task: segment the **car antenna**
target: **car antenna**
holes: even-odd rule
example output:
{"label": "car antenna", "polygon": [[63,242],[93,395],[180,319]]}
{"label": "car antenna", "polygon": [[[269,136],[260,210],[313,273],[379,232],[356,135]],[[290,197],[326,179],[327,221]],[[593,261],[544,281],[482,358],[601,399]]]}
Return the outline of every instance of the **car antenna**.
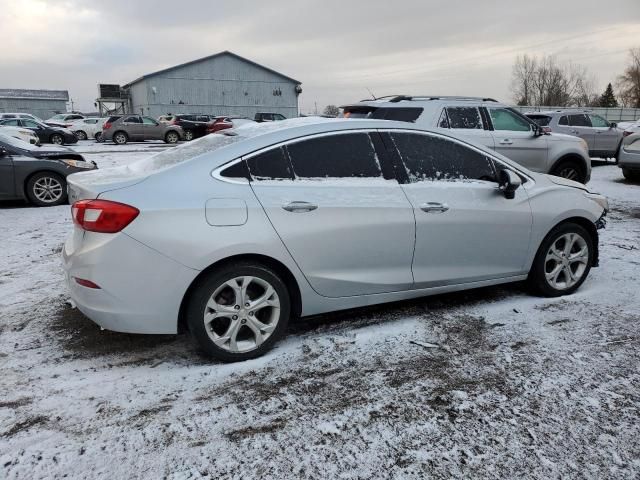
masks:
{"label": "car antenna", "polygon": [[376,96],[373,93],[368,87],[366,87],[364,88],[368,91],[371,96],[373,100],[377,100]]}

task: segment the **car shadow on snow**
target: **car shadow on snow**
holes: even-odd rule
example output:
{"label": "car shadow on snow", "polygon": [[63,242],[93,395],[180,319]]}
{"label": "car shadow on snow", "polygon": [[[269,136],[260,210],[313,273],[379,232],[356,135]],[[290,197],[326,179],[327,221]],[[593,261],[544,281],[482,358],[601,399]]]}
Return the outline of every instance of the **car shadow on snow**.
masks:
{"label": "car shadow on snow", "polygon": [[[61,300],[52,317],[51,330],[64,351],[63,357],[71,359],[84,358],[114,357],[111,365],[136,365],[154,364],[164,361],[172,361],[182,364],[206,364],[214,362],[199,351],[188,334],[172,335],[152,335],[119,333],[101,329],[77,309]],[[350,330],[400,319],[410,315],[440,314],[452,308],[467,307],[501,301],[505,298],[523,294],[522,284],[510,284],[420,298],[416,299],[354,309],[299,319],[290,323],[287,336],[313,336],[317,334],[340,333]]]}

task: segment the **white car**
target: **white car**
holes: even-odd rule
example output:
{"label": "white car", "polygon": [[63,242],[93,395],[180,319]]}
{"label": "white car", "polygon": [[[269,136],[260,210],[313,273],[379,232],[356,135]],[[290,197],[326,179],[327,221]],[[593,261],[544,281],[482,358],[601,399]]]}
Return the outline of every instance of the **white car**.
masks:
{"label": "white car", "polygon": [[626,137],[632,134],[640,132],[640,120],[629,122],[621,122],[617,124],[618,129],[623,130],[623,137]]}
{"label": "white car", "polygon": [[67,127],[73,122],[81,119],[86,118],[82,114],[67,113],[62,114],[57,114],[43,122],[52,125]]}
{"label": "white car", "polygon": [[23,119],[29,119],[37,121],[42,122],[42,119],[34,115],[27,113],[22,113],[2,112],[4,113],[0,113],[0,120],[7,119],[16,119],[14,118]]}
{"label": "white car", "polygon": [[93,138],[99,142],[102,134],[102,127],[107,118],[89,117],[87,118],[79,119],[72,122],[68,128],[75,133],[79,140],[85,140],[91,138]]}
{"label": "white car", "polygon": [[19,139],[32,145],[40,145],[40,141],[37,135],[31,130],[26,128],[9,126],[4,126],[0,125],[0,132],[15,138]]}

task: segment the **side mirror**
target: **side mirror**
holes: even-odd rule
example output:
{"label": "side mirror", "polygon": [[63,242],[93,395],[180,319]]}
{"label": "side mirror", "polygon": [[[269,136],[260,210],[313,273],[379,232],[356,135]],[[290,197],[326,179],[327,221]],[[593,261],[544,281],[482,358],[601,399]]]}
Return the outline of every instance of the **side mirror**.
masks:
{"label": "side mirror", "polygon": [[506,199],[511,199],[515,198],[515,191],[520,187],[522,182],[520,177],[514,172],[508,169],[502,169],[499,173],[499,188],[503,193]]}
{"label": "side mirror", "polygon": [[613,122],[612,122],[610,124],[610,129],[618,128],[616,127],[618,126],[617,123]]}

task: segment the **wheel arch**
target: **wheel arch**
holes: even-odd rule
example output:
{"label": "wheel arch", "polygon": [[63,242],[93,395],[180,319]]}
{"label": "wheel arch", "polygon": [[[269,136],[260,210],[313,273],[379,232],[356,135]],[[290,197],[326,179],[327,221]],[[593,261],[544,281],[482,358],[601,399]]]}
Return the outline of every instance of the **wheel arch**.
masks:
{"label": "wheel arch", "polygon": [[530,269],[533,268],[533,263],[537,257],[545,241],[551,232],[558,227],[568,223],[573,223],[579,225],[584,228],[590,235],[594,246],[593,267],[597,267],[599,262],[599,235],[595,224],[587,218],[579,216],[571,216],[560,221],[551,227],[546,233],[542,239],[536,250]]}
{"label": "wheel arch", "polygon": [[178,332],[184,332],[188,330],[185,313],[188,302],[193,292],[205,276],[215,269],[220,268],[228,264],[241,261],[252,261],[268,267],[275,271],[282,279],[288,289],[291,299],[291,316],[295,318],[300,316],[302,311],[302,305],[301,290],[295,277],[288,267],[280,261],[268,256],[260,254],[238,254],[220,260],[210,265],[199,273],[189,286],[186,291],[181,302],[178,315]]}
{"label": "wheel arch", "polygon": [[578,163],[583,170],[584,174],[587,175],[589,170],[587,162],[583,156],[577,153],[565,153],[554,162],[548,172],[552,172],[562,163],[568,161],[574,161]]}
{"label": "wheel arch", "polygon": [[62,178],[63,181],[66,185],[66,176],[63,174],[53,169],[42,168],[44,169],[39,169],[32,172],[25,177],[22,181],[22,192],[24,198],[28,198],[27,191],[27,186],[30,180],[35,176],[39,174],[46,173],[54,174]]}
{"label": "wheel arch", "polygon": [[123,133],[126,136],[127,140],[127,142],[130,138],[129,134],[124,130],[122,129],[116,129],[111,136],[111,140],[115,143],[115,139],[114,141],[115,136],[119,133]]}

